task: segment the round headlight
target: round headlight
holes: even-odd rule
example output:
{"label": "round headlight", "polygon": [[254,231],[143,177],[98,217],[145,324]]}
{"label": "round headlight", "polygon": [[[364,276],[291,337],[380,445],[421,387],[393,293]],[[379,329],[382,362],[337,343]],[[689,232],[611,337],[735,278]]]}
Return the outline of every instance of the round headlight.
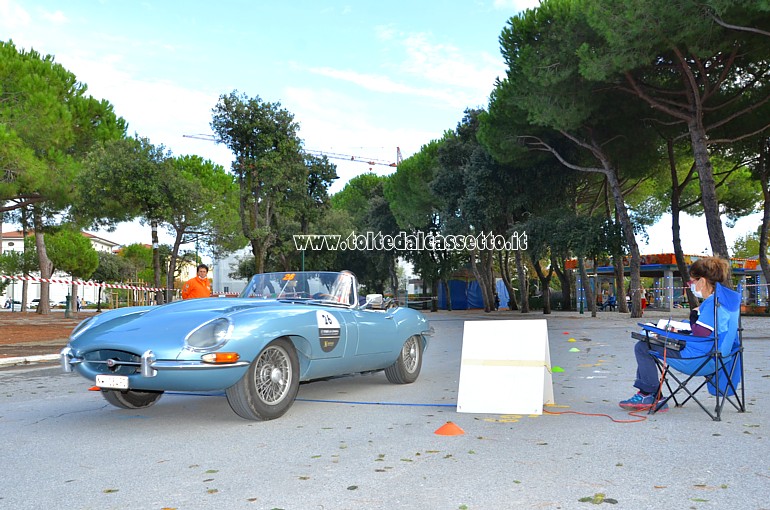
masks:
{"label": "round headlight", "polygon": [[187,346],[194,350],[207,350],[216,348],[226,343],[232,330],[232,324],[227,318],[219,318],[204,324],[196,329],[187,336],[186,341]]}

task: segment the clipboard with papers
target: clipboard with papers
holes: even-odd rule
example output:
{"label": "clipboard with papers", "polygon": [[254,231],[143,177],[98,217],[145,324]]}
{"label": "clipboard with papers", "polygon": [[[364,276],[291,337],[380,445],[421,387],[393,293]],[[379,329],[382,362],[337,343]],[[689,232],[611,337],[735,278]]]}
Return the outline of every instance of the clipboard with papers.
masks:
{"label": "clipboard with papers", "polygon": [[638,323],[643,329],[642,333],[632,332],[631,335],[634,339],[648,342],[649,344],[662,346],[668,349],[679,351],[683,349],[686,345],[687,336],[691,334],[691,328],[689,322],[676,321],[669,319],[660,319],[657,324],[649,323]]}

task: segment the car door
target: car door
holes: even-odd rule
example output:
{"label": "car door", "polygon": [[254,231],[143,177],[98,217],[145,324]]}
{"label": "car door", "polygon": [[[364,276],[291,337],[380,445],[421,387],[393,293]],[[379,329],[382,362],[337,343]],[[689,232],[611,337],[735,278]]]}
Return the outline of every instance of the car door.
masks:
{"label": "car door", "polygon": [[358,339],[356,351],[356,356],[362,356],[381,353],[390,352],[394,350],[394,343],[399,343],[397,336],[397,327],[396,323],[393,319],[392,310],[382,310],[360,309],[356,308],[351,311],[351,316],[355,321]]}
{"label": "car door", "polygon": [[315,320],[317,328],[314,334],[316,345],[313,356],[318,359],[324,359],[350,357],[354,355],[358,334],[358,328],[348,309],[340,308],[323,307],[315,310]]}

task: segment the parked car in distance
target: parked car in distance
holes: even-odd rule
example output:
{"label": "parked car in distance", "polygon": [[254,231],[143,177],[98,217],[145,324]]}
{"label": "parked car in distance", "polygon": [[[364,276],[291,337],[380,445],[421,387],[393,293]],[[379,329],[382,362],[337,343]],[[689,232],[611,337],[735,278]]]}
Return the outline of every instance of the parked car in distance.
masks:
{"label": "parked car in distance", "polygon": [[[39,297],[34,299],[33,298],[29,304],[29,308],[31,308],[36,309],[39,305],[40,301]],[[49,307],[51,308],[55,308],[56,304],[53,300],[49,300]]]}
{"label": "parked car in distance", "polygon": [[59,355],[64,372],[75,371],[96,384],[107,402],[123,409],[146,408],[156,403],[165,391],[224,391],[233,412],[246,419],[267,420],[280,417],[293,405],[300,383],[338,376],[384,371],[388,382],[406,385],[417,380],[431,329],[422,312],[397,306],[378,294],[371,294],[360,304],[355,275],[344,272],[284,272],[255,275],[239,297],[190,299],[157,306],[141,306],[116,309],[87,318],[73,330],[68,344]]}

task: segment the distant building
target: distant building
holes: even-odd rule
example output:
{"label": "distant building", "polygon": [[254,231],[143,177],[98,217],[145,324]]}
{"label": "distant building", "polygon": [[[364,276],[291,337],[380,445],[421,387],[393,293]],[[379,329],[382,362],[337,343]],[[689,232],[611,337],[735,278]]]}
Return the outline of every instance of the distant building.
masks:
{"label": "distant building", "polygon": [[[23,252],[24,248],[23,235],[21,231],[2,232],[2,253],[13,251]],[[89,239],[96,251],[113,253],[121,245],[89,233],[83,232],[82,234]],[[63,302],[70,293],[70,285],[59,283],[51,283],[49,287],[49,299],[57,304]],[[23,282],[19,280],[15,280],[6,288],[2,296],[2,303],[8,298],[17,301],[21,300]],[[98,287],[90,286],[81,286],[78,291],[78,295],[84,300],[90,302],[95,302],[98,297]],[[28,304],[35,300],[40,298],[40,281],[29,281],[27,293]],[[61,272],[55,272],[51,279],[72,280],[68,274]],[[28,238],[35,235],[31,230],[27,234]],[[31,277],[40,277],[39,273],[33,273]]]}
{"label": "distant building", "polygon": [[[674,253],[641,255],[641,276],[653,279],[653,286],[645,290],[650,308],[669,310],[680,305],[686,298],[684,294],[686,285],[681,278]],[[767,305],[770,298],[768,288],[757,259],[730,258],[734,281],[739,284],[742,290],[742,300],[744,304]],[[586,265],[591,287],[596,288],[594,280],[597,275],[599,288],[605,289],[609,295],[616,295],[613,265],[599,266],[594,270],[592,261],[588,259]],[[684,262],[689,266],[701,256],[684,254]],[[577,259],[566,261],[565,269],[577,269]],[[578,306],[581,300],[587,306],[584,295],[578,291],[575,298]],[[627,257],[623,261],[625,275],[630,275]]]}
{"label": "distant building", "polygon": [[[175,282],[175,286],[180,292],[182,287],[186,281],[197,276],[197,265],[194,263],[179,259],[177,259],[177,265],[176,269],[179,275]],[[211,274],[209,274],[209,278],[211,278]]]}

